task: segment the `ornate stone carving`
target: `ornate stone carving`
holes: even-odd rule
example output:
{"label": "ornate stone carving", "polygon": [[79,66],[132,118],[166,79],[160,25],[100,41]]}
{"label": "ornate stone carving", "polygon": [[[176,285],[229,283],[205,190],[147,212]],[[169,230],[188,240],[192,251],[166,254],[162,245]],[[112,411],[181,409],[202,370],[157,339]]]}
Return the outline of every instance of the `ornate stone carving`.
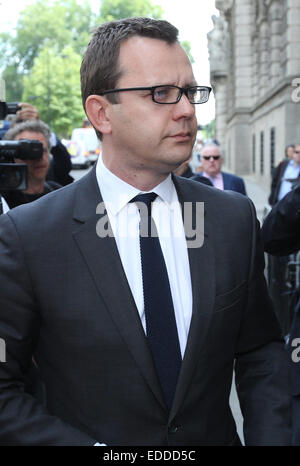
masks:
{"label": "ornate stone carving", "polygon": [[229,51],[229,37],[228,26],[227,22],[223,16],[219,16],[213,15],[212,18],[214,24],[214,28],[207,34],[208,41],[208,45],[210,60],[210,65],[211,73],[220,73],[227,74],[228,61]]}
{"label": "ornate stone carving", "polygon": [[267,4],[266,4],[265,0],[257,0],[256,3],[256,19],[258,23],[264,20],[267,20],[268,10]]}
{"label": "ornate stone carving", "polygon": [[215,3],[216,8],[221,11],[225,13],[225,14],[232,8],[233,4],[233,0],[216,0]]}

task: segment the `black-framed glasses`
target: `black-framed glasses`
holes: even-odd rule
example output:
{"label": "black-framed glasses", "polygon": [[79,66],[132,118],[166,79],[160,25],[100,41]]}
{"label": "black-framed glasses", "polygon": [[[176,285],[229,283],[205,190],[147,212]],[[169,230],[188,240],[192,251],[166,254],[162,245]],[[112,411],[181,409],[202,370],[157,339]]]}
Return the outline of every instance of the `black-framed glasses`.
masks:
{"label": "black-framed glasses", "polygon": [[214,155],[216,156],[210,155],[205,156],[203,155],[202,157],[203,159],[208,161],[210,158],[214,158],[212,159],[215,160],[215,161],[220,159],[221,156],[219,155]]}
{"label": "black-framed glasses", "polygon": [[179,102],[183,94],[186,96],[191,104],[200,104],[204,103],[208,101],[211,90],[211,88],[206,86],[193,86],[184,88],[172,85],[157,85],[159,86],[145,87],[124,88],[118,89],[112,89],[103,91],[98,95],[103,95],[117,92],[132,91],[143,91],[147,90],[151,91],[152,99],[155,103],[162,104],[175,104]]}

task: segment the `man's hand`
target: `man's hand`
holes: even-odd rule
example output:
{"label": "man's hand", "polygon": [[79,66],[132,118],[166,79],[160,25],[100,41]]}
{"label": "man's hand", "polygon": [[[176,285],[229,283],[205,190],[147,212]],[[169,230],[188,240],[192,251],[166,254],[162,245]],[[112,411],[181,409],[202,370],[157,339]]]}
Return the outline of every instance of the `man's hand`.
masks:
{"label": "man's hand", "polygon": [[39,119],[39,113],[37,108],[32,105],[28,103],[20,103],[21,109],[17,113],[18,120],[22,120]]}

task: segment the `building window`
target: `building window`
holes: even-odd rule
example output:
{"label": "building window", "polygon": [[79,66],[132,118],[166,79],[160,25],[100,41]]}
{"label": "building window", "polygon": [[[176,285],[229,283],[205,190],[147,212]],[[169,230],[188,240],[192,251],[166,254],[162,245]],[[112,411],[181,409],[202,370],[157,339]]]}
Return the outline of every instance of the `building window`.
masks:
{"label": "building window", "polygon": [[255,134],[253,134],[252,139],[252,170],[254,174],[256,171],[256,138]]}
{"label": "building window", "polygon": [[275,129],[273,126],[270,131],[270,172],[272,175],[275,164]]}
{"label": "building window", "polygon": [[260,174],[263,175],[264,173],[264,133],[262,130],[260,133]]}

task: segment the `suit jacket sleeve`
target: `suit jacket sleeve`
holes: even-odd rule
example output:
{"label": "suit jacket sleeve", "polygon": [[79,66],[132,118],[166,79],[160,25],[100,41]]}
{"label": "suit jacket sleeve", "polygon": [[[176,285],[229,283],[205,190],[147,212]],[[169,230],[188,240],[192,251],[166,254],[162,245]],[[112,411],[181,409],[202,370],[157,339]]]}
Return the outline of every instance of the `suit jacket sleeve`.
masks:
{"label": "suit jacket sleeve", "polygon": [[285,169],[288,163],[288,161],[283,161],[279,163],[279,164],[274,170],[273,175],[272,173],[271,191],[268,200],[269,203],[272,207],[277,201],[279,191],[281,184],[281,179]]}
{"label": "suit jacket sleeve", "polygon": [[242,194],[247,195],[244,181],[241,177],[240,182],[239,192]]}
{"label": "suit jacket sleeve", "polygon": [[286,255],[297,252],[300,248],[300,183],[279,202],[274,207],[265,220],[262,229],[262,235],[264,243],[264,248],[267,253],[274,255]]}
{"label": "suit jacket sleeve", "polygon": [[46,408],[41,405],[31,396],[24,392],[24,377],[30,366],[38,336],[39,320],[39,313],[34,298],[34,293],[29,272],[26,266],[26,257],[22,248],[20,238],[8,213],[0,217],[0,284],[0,339],[5,342],[5,361],[0,361],[0,445],[58,445],[94,445],[97,440],[57,418],[48,414]]}
{"label": "suit jacket sleeve", "polygon": [[246,445],[289,445],[291,441],[290,390],[290,378],[288,356],[282,341],[279,325],[275,316],[264,276],[264,259],[262,245],[259,232],[259,223],[254,221],[255,215],[253,207],[252,255],[249,272],[247,305],[245,305],[244,314],[241,324],[236,351],[235,371],[237,391],[244,420],[244,435]]}

